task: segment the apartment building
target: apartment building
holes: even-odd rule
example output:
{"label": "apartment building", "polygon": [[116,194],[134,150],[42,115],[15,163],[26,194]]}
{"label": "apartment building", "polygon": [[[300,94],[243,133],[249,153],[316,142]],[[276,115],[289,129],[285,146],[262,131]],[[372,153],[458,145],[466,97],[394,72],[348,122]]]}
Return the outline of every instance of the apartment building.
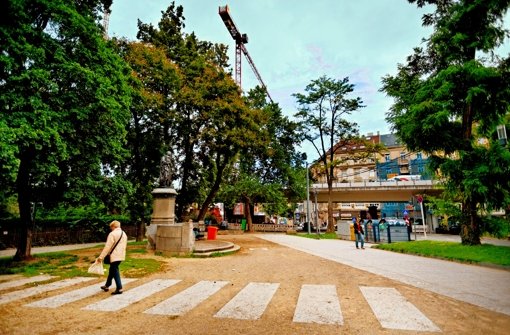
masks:
{"label": "apartment building", "polygon": [[[395,134],[380,134],[368,133],[365,137],[365,143],[345,142],[339,143],[333,148],[335,165],[333,183],[365,182],[384,181],[396,176],[405,175],[414,175],[422,179],[431,179],[431,174],[427,169],[427,157],[425,153],[419,152],[411,152],[399,142]],[[339,203],[334,205],[334,217],[345,219],[353,216],[370,214],[377,217],[384,216],[398,216],[410,204],[402,203]],[[313,181],[320,183],[326,183],[326,176],[319,161],[310,168]],[[370,154],[366,152],[369,144],[380,144],[384,146],[383,150],[377,153]],[[327,204],[319,204],[319,221],[327,220]]]}

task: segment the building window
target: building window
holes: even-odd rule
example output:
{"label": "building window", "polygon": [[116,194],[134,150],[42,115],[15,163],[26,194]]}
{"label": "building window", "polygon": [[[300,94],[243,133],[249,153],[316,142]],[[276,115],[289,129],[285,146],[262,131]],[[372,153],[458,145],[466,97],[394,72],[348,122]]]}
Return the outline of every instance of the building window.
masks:
{"label": "building window", "polygon": [[388,162],[392,159],[390,159],[390,154],[388,153],[386,154],[385,155],[385,161]]}
{"label": "building window", "polygon": [[422,153],[420,152],[416,154],[416,159],[418,160],[422,160]]}

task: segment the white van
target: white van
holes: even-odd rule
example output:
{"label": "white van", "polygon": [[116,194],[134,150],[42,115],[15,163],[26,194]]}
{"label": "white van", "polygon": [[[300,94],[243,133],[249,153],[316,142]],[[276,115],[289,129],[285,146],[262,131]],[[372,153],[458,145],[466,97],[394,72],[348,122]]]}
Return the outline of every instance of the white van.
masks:
{"label": "white van", "polygon": [[388,179],[387,181],[410,181],[421,180],[421,175],[396,175],[398,176],[394,176]]}

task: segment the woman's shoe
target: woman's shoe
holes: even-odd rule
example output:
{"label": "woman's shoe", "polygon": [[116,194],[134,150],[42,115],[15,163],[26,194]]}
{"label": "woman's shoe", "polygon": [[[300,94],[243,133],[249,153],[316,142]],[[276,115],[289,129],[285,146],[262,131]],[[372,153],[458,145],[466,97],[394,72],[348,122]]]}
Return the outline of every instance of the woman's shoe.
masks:
{"label": "woman's shoe", "polygon": [[121,294],[124,292],[121,290],[116,290],[110,294],[115,295]]}
{"label": "woman's shoe", "polygon": [[105,286],[101,286],[100,288],[105,292],[108,292],[109,291],[109,287]]}

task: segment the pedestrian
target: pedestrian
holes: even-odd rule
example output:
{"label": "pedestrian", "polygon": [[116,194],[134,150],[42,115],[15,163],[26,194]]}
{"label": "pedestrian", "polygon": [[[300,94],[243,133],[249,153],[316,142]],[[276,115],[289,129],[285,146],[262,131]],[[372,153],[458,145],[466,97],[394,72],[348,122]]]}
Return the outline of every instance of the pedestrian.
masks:
{"label": "pedestrian", "polygon": [[405,226],[406,224],[408,234],[411,234],[412,232],[412,221],[407,217],[405,217]]}
{"label": "pedestrian", "polygon": [[120,275],[119,266],[121,262],[125,260],[127,241],[127,236],[121,228],[121,222],[115,220],[110,223],[111,231],[108,236],[105,246],[100,255],[96,260],[96,262],[102,262],[108,254],[110,257],[110,263],[108,275],[105,285],[100,287],[103,291],[108,292],[113,280],[115,280],[116,288],[112,295],[121,294],[123,293],[123,289]]}
{"label": "pedestrian", "polygon": [[364,233],[363,228],[361,224],[361,218],[356,219],[353,219],[354,225],[354,230],[356,239],[355,242],[356,248],[359,249],[358,243],[360,240],[361,244],[361,249],[365,249],[364,246]]}

